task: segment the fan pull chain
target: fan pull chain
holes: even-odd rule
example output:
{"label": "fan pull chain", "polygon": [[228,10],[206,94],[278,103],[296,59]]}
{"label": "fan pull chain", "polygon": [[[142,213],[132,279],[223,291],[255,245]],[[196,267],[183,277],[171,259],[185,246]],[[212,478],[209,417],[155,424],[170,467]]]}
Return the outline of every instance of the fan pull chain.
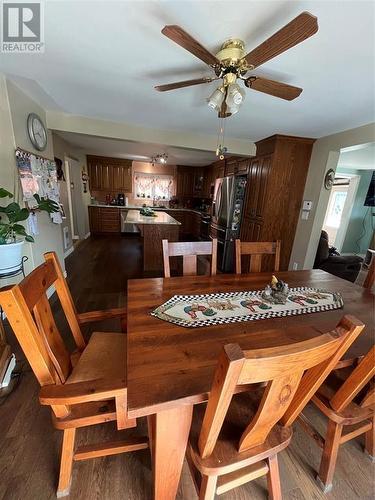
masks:
{"label": "fan pull chain", "polygon": [[224,146],[225,132],[225,120],[224,118],[220,118],[219,126],[217,143],[216,156],[218,156],[220,160],[224,160],[225,154],[227,152],[227,148]]}

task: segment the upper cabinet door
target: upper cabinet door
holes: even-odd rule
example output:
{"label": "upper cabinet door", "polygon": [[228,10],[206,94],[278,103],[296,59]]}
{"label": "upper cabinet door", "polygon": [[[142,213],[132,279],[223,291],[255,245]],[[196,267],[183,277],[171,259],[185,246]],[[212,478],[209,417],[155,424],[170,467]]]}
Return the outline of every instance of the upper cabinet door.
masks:
{"label": "upper cabinet door", "polygon": [[252,218],[262,219],[264,208],[266,201],[266,194],[268,177],[271,167],[272,155],[267,155],[252,159],[250,163],[246,196],[244,208],[244,216]]}
{"label": "upper cabinet door", "polygon": [[110,191],[112,188],[112,177],[113,177],[112,173],[112,169],[110,165],[106,164],[105,165],[101,165],[102,176],[101,185],[101,189]]}
{"label": "upper cabinet door", "polygon": [[104,191],[115,194],[128,192],[132,192],[132,161],[130,160],[87,155],[87,161],[89,176],[89,182],[91,191]]}
{"label": "upper cabinet door", "polygon": [[112,189],[120,193],[125,192],[132,192],[132,183],[131,166],[117,165],[112,165]]}

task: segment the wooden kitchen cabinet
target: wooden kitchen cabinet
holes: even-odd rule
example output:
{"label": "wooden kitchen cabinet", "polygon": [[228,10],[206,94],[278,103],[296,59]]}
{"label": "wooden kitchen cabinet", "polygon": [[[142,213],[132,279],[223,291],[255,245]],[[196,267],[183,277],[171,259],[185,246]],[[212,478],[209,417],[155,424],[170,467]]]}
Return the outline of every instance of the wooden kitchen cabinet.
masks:
{"label": "wooden kitchen cabinet", "polygon": [[88,210],[89,210],[89,221],[90,233],[92,234],[99,233],[101,228],[100,221],[100,208],[96,207],[92,207],[90,206]]}
{"label": "wooden kitchen cabinet", "polygon": [[315,139],[276,135],[257,142],[257,156],[248,161],[248,181],[242,215],[243,215],[240,237],[242,241],[270,241],[281,240],[281,249],[280,270],[287,270],[302,202],[303,193],[312,150]]}
{"label": "wooden kitchen cabinet", "polygon": [[203,172],[204,179],[203,190],[203,196],[201,197],[208,198],[212,198],[213,196],[213,189],[215,182],[216,178],[214,169],[212,165],[211,165],[204,167]]}
{"label": "wooden kitchen cabinet", "polygon": [[177,179],[176,194],[177,198],[193,197],[194,187],[194,176],[193,167],[179,165],[177,168]]}
{"label": "wooden kitchen cabinet", "polygon": [[112,170],[112,190],[117,191],[121,193],[130,192],[132,191],[132,179],[131,166],[121,165],[113,165]]}
{"label": "wooden kitchen cabinet", "polygon": [[245,159],[240,159],[237,163],[237,174],[246,174],[248,173],[251,160],[251,158],[243,158]]}
{"label": "wooden kitchen cabinet", "polygon": [[97,156],[87,155],[87,161],[90,190],[93,191],[104,191],[107,193],[123,193],[132,191],[132,160]]}
{"label": "wooden kitchen cabinet", "polygon": [[238,160],[234,157],[232,157],[227,159],[226,158],[225,163],[224,176],[236,175],[238,169],[237,166]]}
{"label": "wooden kitchen cabinet", "polygon": [[260,221],[263,217],[266,199],[267,185],[267,181],[272,159],[271,155],[257,157],[251,160],[249,168],[247,191],[243,211],[243,215],[254,219]]}
{"label": "wooden kitchen cabinet", "polygon": [[100,233],[120,233],[121,229],[120,224],[120,210],[116,208],[97,207],[91,206],[89,208],[89,218],[90,230],[91,234]]}
{"label": "wooden kitchen cabinet", "polygon": [[225,160],[219,160],[211,164],[213,171],[213,177],[214,181],[219,178],[220,178],[224,177],[225,171]]}
{"label": "wooden kitchen cabinet", "polygon": [[201,233],[201,214],[197,212],[193,212],[191,213],[192,227],[191,233],[195,238],[199,238]]}

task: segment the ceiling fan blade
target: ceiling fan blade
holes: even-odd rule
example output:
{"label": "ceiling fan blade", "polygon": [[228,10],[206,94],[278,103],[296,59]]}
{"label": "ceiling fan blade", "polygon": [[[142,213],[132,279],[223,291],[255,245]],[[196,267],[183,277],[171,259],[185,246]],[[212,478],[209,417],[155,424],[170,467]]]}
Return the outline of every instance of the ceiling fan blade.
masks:
{"label": "ceiling fan blade", "polygon": [[303,12],[289,23],[249,53],[243,58],[247,63],[255,68],[296,45],[313,35],[318,31],[318,25],[317,18],[308,12]]}
{"label": "ceiling fan blade", "polygon": [[219,79],[215,77],[213,78],[208,77],[204,77],[204,78],[195,79],[183,81],[162,85],[156,86],[154,87],[156,91],[162,92],[176,89],[200,84],[209,83],[213,81]]}
{"label": "ceiling fan blade", "polygon": [[163,28],[161,32],[167,37],[185,49],[210,66],[214,66],[220,64],[220,61],[204,47],[196,40],[180,27],[176,25],[168,25]]}
{"label": "ceiling fan blade", "polygon": [[259,77],[252,76],[245,80],[245,85],[249,88],[277,97],[290,101],[298,97],[304,89],[297,87],[293,86],[276,81]]}

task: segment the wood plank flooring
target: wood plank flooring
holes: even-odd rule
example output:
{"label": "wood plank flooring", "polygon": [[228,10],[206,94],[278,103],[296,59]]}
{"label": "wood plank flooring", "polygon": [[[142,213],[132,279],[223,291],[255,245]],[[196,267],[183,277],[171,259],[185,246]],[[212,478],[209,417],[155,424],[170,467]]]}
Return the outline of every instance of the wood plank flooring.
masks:
{"label": "wood plank flooring", "polygon": [[[23,356],[12,333],[7,328],[7,337],[16,352],[23,372],[18,386],[8,398],[0,400],[0,500],[45,500],[54,499],[58,473],[62,433],[52,427],[49,408],[38,405],[38,385]],[[83,312],[91,309],[122,306],[126,301],[126,283],[129,278],[142,276],[141,247],[137,237],[110,237],[85,240],[66,261],[69,284],[79,312]],[[373,499],[375,495],[374,478],[374,466],[362,451],[363,442],[360,438],[341,446],[332,492],[325,496],[317,486],[314,478],[319,465],[320,451],[296,424],[291,446],[279,457],[283,498],[293,500],[327,499],[334,500]],[[73,470],[73,480],[70,498],[76,500],[151,500],[152,479],[149,452],[145,450],[137,452],[76,463]],[[223,500],[267,499],[265,478],[261,478],[219,497]],[[114,423],[78,431],[78,441],[93,442],[110,438],[115,431]],[[177,498],[187,500],[197,498],[187,465],[185,463]],[[119,323],[106,321],[96,328],[105,331],[119,331]],[[309,408],[309,417],[318,420],[322,433],[326,423],[313,408]],[[58,324],[65,337],[69,338],[66,324],[59,314]]]}

